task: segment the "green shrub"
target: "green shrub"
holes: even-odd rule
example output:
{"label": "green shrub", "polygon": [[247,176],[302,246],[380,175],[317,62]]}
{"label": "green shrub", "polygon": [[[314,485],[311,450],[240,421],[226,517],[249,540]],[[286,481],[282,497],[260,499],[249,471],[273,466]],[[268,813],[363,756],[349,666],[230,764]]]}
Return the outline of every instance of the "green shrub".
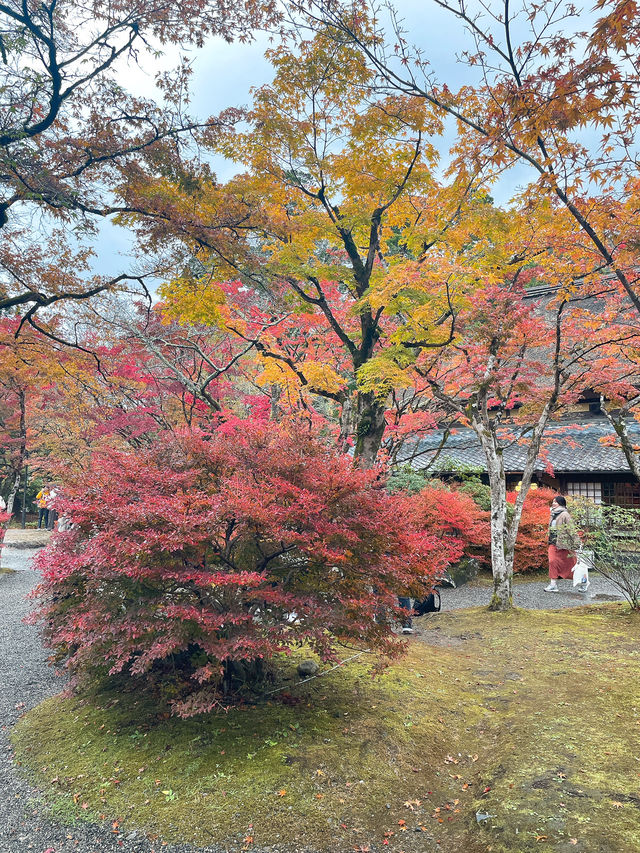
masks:
{"label": "green shrub", "polygon": [[571,511],[576,523],[581,530],[587,558],[598,572],[616,586],[634,610],[640,610],[640,510],[611,505],[596,505],[585,499],[576,499],[571,502]]}

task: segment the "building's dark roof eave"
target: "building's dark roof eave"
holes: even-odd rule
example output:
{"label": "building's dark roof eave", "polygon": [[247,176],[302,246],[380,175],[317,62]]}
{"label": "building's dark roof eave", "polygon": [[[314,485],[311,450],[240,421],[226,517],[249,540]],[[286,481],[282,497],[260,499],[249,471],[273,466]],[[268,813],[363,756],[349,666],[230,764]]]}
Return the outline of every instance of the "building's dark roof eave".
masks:
{"label": "building's dark roof eave", "polygon": [[[547,431],[544,449],[536,464],[536,470],[539,474],[550,466],[555,473],[596,474],[629,473],[628,464],[620,448],[603,444],[600,439],[611,436],[615,437],[615,432],[604,416],[580,416],[574,419],[554,422]],[[435,470],[439,473],[452,473],[464,466],[486,470],[485,457],[475,433],[469,428],[460,428],[450,436],[438,456]],[[442,442],[444,431],[438,430],[408,447],[404,455],[397,460],[399,464],[410,464],[414,470],[428,469]],[[504,448],[503,455],[506,473],[517,474],[523,471],[527,445],[512,444]],[[640,424],[632,421],[628,425],[629,432],[640,440]]]}

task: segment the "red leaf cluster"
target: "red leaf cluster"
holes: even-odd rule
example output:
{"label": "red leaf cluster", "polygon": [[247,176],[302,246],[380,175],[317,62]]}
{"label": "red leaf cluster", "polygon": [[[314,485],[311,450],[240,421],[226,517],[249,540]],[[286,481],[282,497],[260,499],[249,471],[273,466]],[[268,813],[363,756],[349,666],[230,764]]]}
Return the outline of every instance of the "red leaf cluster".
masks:
{"label": "red leaf cluster", "polygon": [[[524,503],[514,553],[514,572],[536,571],[548,565],[548,541],[549,507],[556,493],[552,489],[538,488],[529,491]],[[510,503],[515,503],[517,493],[509,493],[507,497]]]}
{"label": "red leaf cluster", "polygon": [[489,543],[489,515],[477,505],[471,496],[455,489],[450,489],[443,484],[439,486],[428,486],[415,496],[415,503],[419,514],[420,524],[446,543],[450,561],[458,561],[467,552]]}

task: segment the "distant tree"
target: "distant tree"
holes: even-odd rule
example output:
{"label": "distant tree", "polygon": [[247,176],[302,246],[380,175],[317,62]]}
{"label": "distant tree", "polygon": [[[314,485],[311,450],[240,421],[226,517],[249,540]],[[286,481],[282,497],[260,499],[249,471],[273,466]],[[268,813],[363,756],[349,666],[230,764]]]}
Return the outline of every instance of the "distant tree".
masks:
{"label": "distant tree", "polygon": [[15,336],[20,323],[19,318],[0,318],[0,481],[7,505],[8,514],[12,513],[28,454],[37,452],[40,447],[39,413],[45,404],[47,390],[61,373],[59,364],[60,358],[49,340],[30,329],[19,337]]}

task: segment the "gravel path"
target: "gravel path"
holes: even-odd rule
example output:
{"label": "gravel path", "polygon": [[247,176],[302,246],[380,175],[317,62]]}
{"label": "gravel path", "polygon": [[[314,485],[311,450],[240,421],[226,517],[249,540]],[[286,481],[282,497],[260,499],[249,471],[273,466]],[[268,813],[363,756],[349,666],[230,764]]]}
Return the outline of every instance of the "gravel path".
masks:
{"label": "gravel path", "polygon": [[[0,627],[0,716],[0,853],[161,853],[191,853],[196,849],[189,845],[168,845],[150,841],[141,834],[131,833],[115,834],[99,826],[84,823],[68,828],[48,819],[41,797],[13,767],[9,731],[20,715],[62,688],[62,681],[46,663],[46,654],[40,643],[36,629],[22,624],[30,606],[25,597],[37,582],[38,575],[29,568],[35,552],[5,547],[2,554],[2,565],[16,570],[14,574],[0,575],[0,605],[2,616]],[[543,593],[544,583],[519,581],[515,585],[514,602],[518,607],[545,609],[576,606],[604,600],[618,600],[620,596],[604,579],[594,576],[588,596],[573,591],[568,580],[559,594]],[[446,610],[488,604],[492,593],[491,587],[475,581],[458,589],[442,589],[442,608]],[[198,848],[201,853],[221,853],[221,847]],[[274,846],[269,853],[279,853]]]}
{"label": "gravel path", "polygon": [[[544,587],[549,583],[548,578],[532,580],[516,577],[513,590],[513,602],[516,607],[528,609],[556,609],[579,606],[607,601],[618,601],[623,599],[616,588],[600,575],[590,574],[591,584],[587,593],[580,593],[574,590],[571,580],[558,580],[559,593],[544,593]],[[490,604],[493,591],[492,585],[483,580],[475,580],[456,589],[444,588],[440,589],[443,611]]]}

